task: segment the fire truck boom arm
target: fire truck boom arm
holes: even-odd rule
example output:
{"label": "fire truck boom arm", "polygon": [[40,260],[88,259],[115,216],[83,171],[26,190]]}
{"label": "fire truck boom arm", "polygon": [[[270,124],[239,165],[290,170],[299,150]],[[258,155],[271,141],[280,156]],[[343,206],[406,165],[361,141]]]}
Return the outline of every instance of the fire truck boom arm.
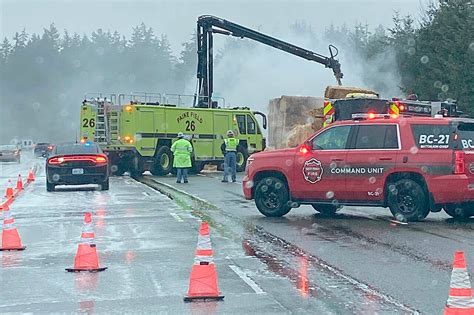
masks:
{"label": "fire truck boom arm", "polygon": [[198,67],[197,72],[199,95],[206,108],[211,105],[210,101],[212,97],[213,87],[213,33],[227,35],[242,38],[247,38],[311,61],[313,61],[323,65],[327,68],[331,68],[339,85],[341,85],[342,74],[339,61],[334,58],[338,53],[337,48],[331,45],[329,47],[330,57],[325,56],[264,34],[251,29],[218,17],[207,15],[198,17],[197,28],[198,58]]}

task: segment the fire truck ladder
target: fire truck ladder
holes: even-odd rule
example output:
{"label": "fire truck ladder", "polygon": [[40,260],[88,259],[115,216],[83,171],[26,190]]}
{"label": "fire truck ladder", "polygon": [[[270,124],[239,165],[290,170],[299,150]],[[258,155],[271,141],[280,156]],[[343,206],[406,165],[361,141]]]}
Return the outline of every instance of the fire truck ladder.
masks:
{"label": "fire truck ladder", "polygon": [[96,142],[101,144],[105,144],[109,143],[108,131],[108,127],[106,103],[107,101],[103,100],[99,100],[96,102],[97,106],[97,110],[95,128],[95,137],[94,137]]}
{"label": "fire truck ladder", "polygon": [[95,103],[97,107],[96,121],[95,130],[95,141],[101,144],[109,144],[113,142],[119,138],[119,110],[115,110],[113,103],[105,99],[100,100],[96,100]]}

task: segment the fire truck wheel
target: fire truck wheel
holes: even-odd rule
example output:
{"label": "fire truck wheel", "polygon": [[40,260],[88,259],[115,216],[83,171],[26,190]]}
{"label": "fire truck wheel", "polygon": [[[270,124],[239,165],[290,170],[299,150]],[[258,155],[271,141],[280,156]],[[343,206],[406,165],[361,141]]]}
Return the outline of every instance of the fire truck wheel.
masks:
{"label": "fire truck wheel", "polygon": [[193,174],[197,174],[201,172],[203,170],[205,163],[201,161],[195,161],[193,158],[192,164],[192,168],[191,166],[190,172]]}
{"label": "fire truck wheel", "polygon": [[131,161],[132,163],[131,162],[130,174],[132,178],[135,178],[141,176],[143,172],[143,166],[138,156],[134,156]]}
{"label": "fire truck wheel", "polygon": [[474,215],[474,211],[469,211],[468,207],[466,205],[454,204],[448,204],[450,205],[446,205],[443,207],[445,212],[450,216],[456,219],[466,219]]}
{"label": "fire truck wheel", "polygon": [[315,210],[320,213],[324,216],[334,216],[337,211],[341,208],[341,206],[322,204],[313,204],[312,206],[314,210]]}
{"label": "fire truck wheel", "polygon": [[155,155],[155,159],[153,167],[151,171],[152,174],[158,176],[163,176],[168,174],[171,172],[173,165],[173,155],[169,147],[167,146],[161,146],[157,151]]}
{"label": "fire truck wheel", "polygon": [[424,219],[429,214],[429,208],[427,202],[426,193],[422,186],[414,180],[408,179],[402,179],[392,183],[388,183],[387,203],[395,219],[405,221],[419,221]]}
{"label": "fire truck wheel", "polygon": [[285,215],[291,210],[291,206],[289,204],[289,193],[287,185],[280,179],[275,177],[265,177],[258,182],[255,189],[255,202],[258,209],[262,214],[268,217],[280,217]]}
{"label": "fire truck wheel", "polygon": [[248,153],[247,149],[241,146],[238,146],[237,148],[236,159],[236,170],[237,172],[241,172],[245,171],[246,164],[248,157]]}

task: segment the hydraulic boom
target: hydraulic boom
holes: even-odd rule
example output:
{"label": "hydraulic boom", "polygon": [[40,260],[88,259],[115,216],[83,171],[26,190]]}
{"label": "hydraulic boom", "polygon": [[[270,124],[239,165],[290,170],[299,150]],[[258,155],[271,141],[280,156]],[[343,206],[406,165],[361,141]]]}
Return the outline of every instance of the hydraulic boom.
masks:
{"label": "hydraulic boom", "polygon": [[212,103],[213,85],[213,33],[251,39],[266,45],[273,47],[308,60],[322,64],[327,68],[331,68],[339,86],[343,75],[340,68],[340,64],[338,60],[334,59],[338,53],[337,47],[329,45],[330,58],[294,45],[256,31],[226,20],[214,16],[204,15],[198,18],[197,25],[198,65],[197,72],[199,95],[198,107],[214,107]]}

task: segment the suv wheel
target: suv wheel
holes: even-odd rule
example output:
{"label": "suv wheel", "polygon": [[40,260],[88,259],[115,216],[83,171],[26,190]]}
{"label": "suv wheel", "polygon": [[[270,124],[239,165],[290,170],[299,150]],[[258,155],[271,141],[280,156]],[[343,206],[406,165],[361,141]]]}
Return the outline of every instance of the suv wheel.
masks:
{"label": "suv wheel", "polygon": [[417,221],[422,220],[429,214],[429,208],[427,204],[426,192],[425,191],[420,184],[410,179],[402,179],[388,185],[387,189],[387,203],[393,216],[397,219],[400,217],[408,221]]}
{"label": "suv wheel", "polygon": [[466,205],[454,204],[448,204],[450,205],[445,205],[443,208],[446,213],[450,216],[456,219],[466,219],[474,215],[474,211],[469,211],[468,207]]}
{"label": "suv wheel", "polygon": [[292,209],[289,205],[289,193],[287,185],[281,180],[277,178],[273,177],[266,177],[261,180],[257,183],[255,190],[255,202],[258,209],[262,214],[268,217],[280,217],[288,213]]}
{"label": "suv wheel", "polygon": [[46,183],[46,189],[49,193],[50,192],[55,190],[55,184],[51,183],[50,184],[47,180]]}
{"label": "suv wheel", "polygon": [[331,205],[323,204],[313,204],[312,206],[314,210],[315,210],[320,213],[324,216],[334,216],[337,211],[342,207],[340,206]]}

